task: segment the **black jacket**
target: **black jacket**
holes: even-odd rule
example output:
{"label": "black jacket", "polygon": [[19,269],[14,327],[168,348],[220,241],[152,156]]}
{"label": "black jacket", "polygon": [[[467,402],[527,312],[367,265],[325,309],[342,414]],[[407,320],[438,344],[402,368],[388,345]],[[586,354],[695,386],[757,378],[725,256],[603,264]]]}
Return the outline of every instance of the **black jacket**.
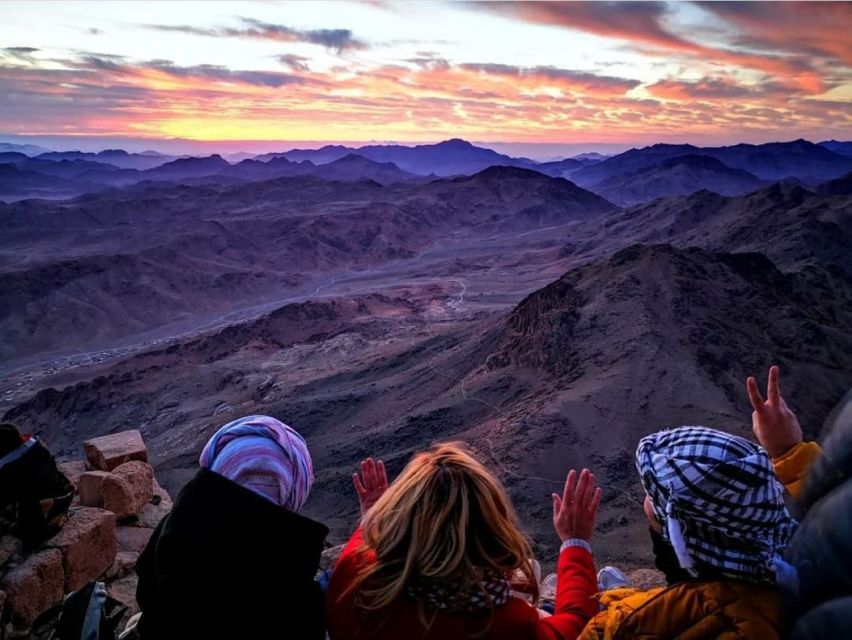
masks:
{"label": "black jacket", "polygon": [[180,493],[171,512],[159,525],[139,559],[136,570],[138,576],[137,601],[143,613],[139,626],[140,635],[144,640],[176,638],[265,638],[312,640],[325,638],[322,593],[314,580],[328,530],[324,525],[277,506],[262,497],[211,471],[202,468]]}
{"label": "black jacket", "polygon": [[54,457],[44,445],[36,439],[22,438],[17,428],[10,424],[0,424],[0,536],[13,533],[22,539],[28,548],[59,532],[74,495],[74,486],[58,469]]}
{"label": "black jacket", "polygon": [[795,640],[806,640],[826,638],[852,638],[852,401],[847,397],[847,403],[839,412],[833,428],[829,425],[828,434],[823,443],[823,456],[817,460],[806,482],[805,493],[801,505],[806,511],[801,523],[786,552],[787,560],[796,567],[799,581],[798,593],[791,595],[785,609],[792,618],[791,637]]}

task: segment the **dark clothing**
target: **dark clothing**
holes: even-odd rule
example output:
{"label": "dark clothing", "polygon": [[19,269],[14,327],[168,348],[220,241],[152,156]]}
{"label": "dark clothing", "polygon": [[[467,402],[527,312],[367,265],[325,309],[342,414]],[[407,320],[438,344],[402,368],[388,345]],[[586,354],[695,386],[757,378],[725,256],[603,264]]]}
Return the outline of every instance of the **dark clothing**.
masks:
{"label": "dark clothing", "polygon": [[143,614],[139,626],[140,636],[146,640],[160,640],[172,638],[264,638],[310,640],[324,638],[323,596],[315,578],[328,529],[324,525],[287,510],[211,471],[202,468],[180,493],[170,514],[161,522],[139,559],[136,570],[139,577],[137,600]]}
{"label": "dark clothing", "polygon": [[725,579],[718,570],[699,561],[695,563],[695,568],[698,573],[697,577],[693,577],[685,570],[681,568],[673,547],[662,536],[653,529],[649,527],[656,568],[666,576],[666,583],[670,586],[685,582],[719,581]]}
{"label": "dark clothing", "polygon": [[820,638],[852,638],[852,407],[848,405],[838,413],[838,419],[823,443],[823,455],[816,461],[806,482],[802,503],[805,515],[786,552],[787,560],[796,568],[799,581],[798,594],[791,594],[785,610],[793,613],[791,624],[791,636],[797,640],[806,640]]}
{"label": "dark clothing", "polygon": [[58,532],[63,524],[74,494],[74,486],[58,469],[53,455],[40,441],[30,436],[21,436],[15,425],[1,424],[0,429],[0,510],[3,514],[0,518],[0,535],[11,532],[21,538],[27,547],[34,546]]}

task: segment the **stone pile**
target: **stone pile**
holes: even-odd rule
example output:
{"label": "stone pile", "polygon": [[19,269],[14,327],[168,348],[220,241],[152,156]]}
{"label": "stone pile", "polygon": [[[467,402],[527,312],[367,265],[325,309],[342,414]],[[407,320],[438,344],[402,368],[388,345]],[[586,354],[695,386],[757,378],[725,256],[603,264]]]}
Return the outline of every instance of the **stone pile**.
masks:
{"label": "stone pile", "polygon": [[65,595],[96,579],[106,581],[109,594],[135,609],[135,564],[158,523],[171,510],[171,497],[157,482],[148,460],[147,449],[138,431],[127,431],[93,439],[84,443],[86,460],[61,463],[60,468],[78,489],[66,523],[61,531],[34,550],[24,554],[20,541],[11,536],[0,537],[0,638],[27,638],[37,619],[60,603]]}

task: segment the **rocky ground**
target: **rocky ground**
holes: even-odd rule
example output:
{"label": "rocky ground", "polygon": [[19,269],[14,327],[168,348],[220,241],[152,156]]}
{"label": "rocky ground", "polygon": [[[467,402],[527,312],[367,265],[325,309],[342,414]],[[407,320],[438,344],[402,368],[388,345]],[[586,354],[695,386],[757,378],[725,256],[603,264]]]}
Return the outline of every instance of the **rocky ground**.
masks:
{"label": "rocky ground", "polygon": [[78,489],[67,520],[59,533],[34,549],[24,550],[20,541],[9,534],[0,540],[0,638],[46,638],[55,624],[59,606],[66,594],[78,590],[92,580],[104,580],[109,595],[128,607],[125,620],[137,611],[135,564],[158,523],[171,509],[172,502],[168,492],[159,485],[148,462],[147,449],[138,431],[127,431],[87,441],[85,447],[86,459],[66,462],[59,467]]}

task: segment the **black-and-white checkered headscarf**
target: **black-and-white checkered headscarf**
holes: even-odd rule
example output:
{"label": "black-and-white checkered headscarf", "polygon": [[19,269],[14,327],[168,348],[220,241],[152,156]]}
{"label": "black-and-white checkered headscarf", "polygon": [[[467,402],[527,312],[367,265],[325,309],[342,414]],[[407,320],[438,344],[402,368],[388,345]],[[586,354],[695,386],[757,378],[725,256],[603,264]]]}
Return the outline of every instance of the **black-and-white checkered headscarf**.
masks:
{"label": "black-and-white checkered headscarf", "polygon": [[790,515],[782,499],[783,488],[776,478],[770,458],[761,448],[745,439],[702,426],[686,426],[654,433],[640,440],[636,453],[637,468],[646,492],[652,501],[655,515],[663,525],[663,537],[672,544],[682,568],[697,576],[696,563],[711,567],[726,577],[762,582],[776,582],[786,569],[780,556],[798,525]]}

